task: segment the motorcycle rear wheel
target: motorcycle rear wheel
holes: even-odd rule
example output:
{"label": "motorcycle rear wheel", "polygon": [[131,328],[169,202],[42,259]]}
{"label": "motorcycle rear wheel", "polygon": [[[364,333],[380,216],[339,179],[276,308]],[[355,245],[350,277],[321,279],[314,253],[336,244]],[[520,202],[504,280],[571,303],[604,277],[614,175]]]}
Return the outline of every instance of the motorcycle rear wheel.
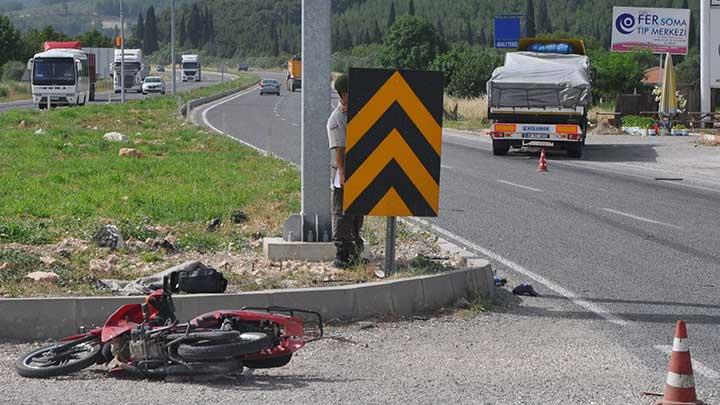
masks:
{"label": "motorcycle rear wheel", "polygon": [[[100,359],[102,346],[99,337],[93,336],[84,336],[74,341],[68,342],[61,342],[46,346],[28,353],[24,355],[15,362],[16,370],[19,375],[30,378],[46,378],[64,375],[79,371],[97,363]],[[67,345],[62,351],[56,351],[59,347]]]}
{"label": "motorcycle rear wheel", "polygon": [[178,355],[184,359],[191,361],[206,361],[227,359],[243,355],[257,353],[272,346],[272,340],[269,335],[259,332],[247,332],[240,335],[239,339],[229,342],[225,342],[219,343],[211,341],[203,341],[191,344],[182,344],[178,346]]}

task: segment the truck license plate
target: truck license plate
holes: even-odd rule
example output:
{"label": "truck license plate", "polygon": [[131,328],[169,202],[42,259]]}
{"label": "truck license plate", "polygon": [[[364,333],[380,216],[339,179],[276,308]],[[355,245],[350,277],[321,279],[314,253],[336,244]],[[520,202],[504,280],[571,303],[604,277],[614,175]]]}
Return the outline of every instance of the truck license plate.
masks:
{"label": "truck license plate", "polygon": [[550,134],[542,133],[523,133],[523,137],[527,139],[548,139],[550,138]]}

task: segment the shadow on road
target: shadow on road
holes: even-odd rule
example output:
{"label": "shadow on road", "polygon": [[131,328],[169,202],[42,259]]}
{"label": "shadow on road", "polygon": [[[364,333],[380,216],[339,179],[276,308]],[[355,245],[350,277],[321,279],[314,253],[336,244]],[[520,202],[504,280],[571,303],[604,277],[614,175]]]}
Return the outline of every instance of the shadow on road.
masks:
{"label": "shadow on road", "polygon": [[[644,144],[629,144],[603,145],[592,144],[584,146],[584,150],[583,157],[579,160],[598,162],[657,162],[658,154],[655,150],[656,145]],[[547,157],[556,160],[565,160],[574,161],[579,159],[568,157],[565,150],[559,147],[546,148]],[[521,150],[513,150],[510,155],[521,156],[537,159],[540,153],[540,147],[530,146],[532,147],[525,147]]]}

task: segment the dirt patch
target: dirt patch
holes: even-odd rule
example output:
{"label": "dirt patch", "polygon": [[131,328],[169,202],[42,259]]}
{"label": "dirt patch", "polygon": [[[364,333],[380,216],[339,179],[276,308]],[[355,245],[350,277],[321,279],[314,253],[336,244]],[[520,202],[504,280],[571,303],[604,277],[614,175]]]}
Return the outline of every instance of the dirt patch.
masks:
{"label": "dirt patch", "polygon": [[[368,218],[362,235],[366,240],[367,262],[348,269],[335,269],[330,262],[316,263],[297,261],[270,261],[265,259],[262,252],[262,238],[256,239],[241,247],[229,246],[225,249],[201,251],[193,250],[167,251],[161,248],[155,250],[134,241],[117,251],[96,247],[90,240],[68,239],[56,244],[28,245],[14,243],[0,245],[0,297],[43,296],[110,295],[110,291],[101,287],[100,279],[117,279],[132,280],[157,273],[175,265],[190,261],[199,261],[224,273],[229,282],[228,292],[251,291],[269,289],[330,286],[377,281],[376,272],[384,267],[384,218]],[[456,268],[458,264],[454,259],[441,256],[436,236],[428,231],[413,229],[399,222],[396,252],[399,272],[392,277],[398,278],[443,272]],[[49,271],[59,275],[58,283],[38,283],[24,277],[34,271]],[[163,232],[172,235],[175,230],[166,226]]]}

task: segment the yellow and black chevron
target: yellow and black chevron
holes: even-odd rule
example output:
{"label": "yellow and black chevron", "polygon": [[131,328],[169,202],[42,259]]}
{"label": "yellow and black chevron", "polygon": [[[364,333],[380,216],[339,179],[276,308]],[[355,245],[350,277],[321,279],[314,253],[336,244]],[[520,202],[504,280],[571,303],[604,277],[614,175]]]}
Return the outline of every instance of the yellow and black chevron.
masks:
{"label": "yellow and black chevron", "polygon": [[346,155],[346,177],[343,206],[346,213],[357,215],[434,217],[438,215],[442,136],[443,78],[440,72],[353,68],[349,74],[350,87]]}

